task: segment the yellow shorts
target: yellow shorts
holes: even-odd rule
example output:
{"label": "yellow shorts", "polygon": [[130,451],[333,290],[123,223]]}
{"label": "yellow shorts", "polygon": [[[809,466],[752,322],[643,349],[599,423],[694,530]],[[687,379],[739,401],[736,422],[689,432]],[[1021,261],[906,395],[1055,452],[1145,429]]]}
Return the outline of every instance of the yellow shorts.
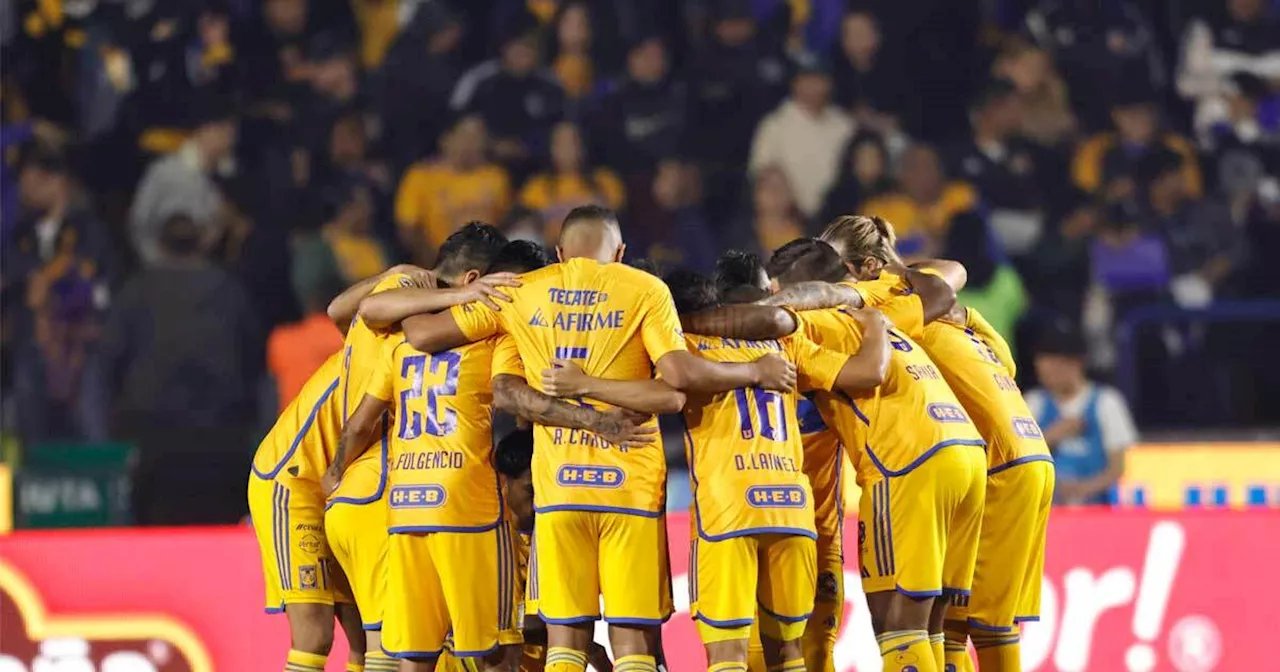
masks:
{"label": "yellow shorts", "polygon": [[384,610],[386,557],[387,551],[386,507],[384,498],[365,504],[331,503],[325,514],[324,523],[332,552],[346,576],[365,630],[381,630]]}
{"label": "yellow shorts", "polygon": [[302,487],[290,488],[274,480],[266,480],[250,473],[248,488],[248,500],[251,520],[260,548],[265,588],[265,608],[268,613],[280,613],[287,604],[304,603],[332,605],[335,601],[335,590],[330,574],[331,554],[324,526],[324,497],[317,491]]}
{"label": "yellow shorts", "polygon": [[1055,473],[1053,463],[1045,459],[1021,462],[1005,468],[998,467],[987,478],[986,500],[971,597],[953,598],[947,618],[967,621],[976,629],[1003,632],[1012,631],[1018,622],[1038,620],[1044,560],[1046,530],[1053,497]]}
{"label": "yellow shorts", "polygon": [[623,625],[661,625],[672,613],[671,587],[665,518],[606,512],[558,510],[537,514],[529,568],[529,587],[526,608],[537,613],[547,624],[574,624],[599,620],[601,595],[604,602],[604,621]]}
{"label": "yellow shorts", "polygon": [[435,532],[423,534],[392,534],[388,541],[384,624],[381,643],[384,651],[396,658],[435,658],[448,646],[453,657],[462,659],[489,656],[501,645],[520,643],[520,601],[515,551],[510,527],[502,524],[486,532]]}
{"label": "yellow shorts", "polygon": [[816,578],[816,547],[813,539],[797,535],[762,534],[736,537],[715,541],[695,539],[691,551],[690,566],[695,574],[690,579],[690,609],[704,643],[742,639],[748,639],[759,607],[761,633],[774,640],[787,641],[802,638],[807,621],[813,609]]}
{"label": "yellow shorts", "polygon": [[865,593],[894,590],[913,598],[936,597],[945,594],[969,595],[975,565],[986,489],[986,455],[978,446],[945,446],[908,473],[867,483],[862,491],[859,509],[859,549],[862,581]]}

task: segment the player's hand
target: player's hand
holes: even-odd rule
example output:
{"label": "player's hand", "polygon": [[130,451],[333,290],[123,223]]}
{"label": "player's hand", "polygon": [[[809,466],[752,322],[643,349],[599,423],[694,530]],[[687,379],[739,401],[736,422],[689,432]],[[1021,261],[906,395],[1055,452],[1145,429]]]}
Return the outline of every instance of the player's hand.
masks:
{"label": "player's hand", "polygon": [[432,271],[409,264],[402,264],[391,267],[384,273],[384,277],[388,277],[392,275],[401,274],[408,275],[417,287],[425,289],[435,289],[437,286],[436,276]]}
{"label": "player's hand", "polygon": [[341,481],[341,474],[327,470],[322,476],[320,484],[324,495],[326,499],[333,495],[339,486]]}
{"label": "player's hand", "polygon": [[589,378],[578,364],[569,359],[552,359],[552,368],[543,370],[542,375],[543,391],[549,395],[562,398],[583,396],[587,395],[586,386]]}
{"label": "player's hand", "polygon": [[881,312],[873,308],[864,307],[856,309],[846,307],[845,312],[851,316],[866,330],[874,328],[881,329],[886,329],[890,326],[888,321]]}
{"label": "player's hand", "polygon": [[517,287],[522,286],[515,273],[499,272],[484,276],[467,285],[466,289],[472,293],[468,300],[481,302],[495,311],[501,311],[498,301],[510,303],[512,299],[499,288],[504,287]]}
{"label": "player's hand", "polygon": [[796,366],[777,354],[770,353],[758,359],[754,363],[758,377],[758,385],[768,390],[789,392],[794,390],[796,383]]}
{"label": "player's hand", "polygon": [[614,445],[625,448],[639,448],[651,446],[658,438],[659,429],[655,426],[644,426],[652,416],[624,409],[614,409],[600,413],[600,417],[594,425],[592,431]]}

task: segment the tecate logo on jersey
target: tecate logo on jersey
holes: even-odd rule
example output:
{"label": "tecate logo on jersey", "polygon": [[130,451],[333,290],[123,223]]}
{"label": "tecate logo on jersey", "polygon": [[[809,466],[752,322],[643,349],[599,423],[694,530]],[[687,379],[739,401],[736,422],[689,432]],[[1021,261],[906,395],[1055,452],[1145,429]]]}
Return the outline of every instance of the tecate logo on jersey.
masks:
{"label": "tecate logo on jersey", "polygon": [[197,639],[181,625],[166,618],[140,616],[135,620],[126,615],[113,615],[99,618],[81,616],[65,618],[48,615],[35,588],[19,573],[0,560],[0,672],[208,672],[212,669]]}

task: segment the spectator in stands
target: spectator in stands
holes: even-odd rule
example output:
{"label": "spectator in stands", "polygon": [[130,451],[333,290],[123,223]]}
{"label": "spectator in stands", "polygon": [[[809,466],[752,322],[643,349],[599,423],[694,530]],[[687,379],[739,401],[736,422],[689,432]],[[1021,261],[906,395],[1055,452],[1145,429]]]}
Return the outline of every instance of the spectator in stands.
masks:
{"label": "spectator in stands", "polygon": [[343,286],[333,275],[309,273],[305,266],[295,265],[291,277],[294,292],[298,295],[304,311],[303,320],[278,326],[270,333],[266,345],[266,359],[268,370],[274,379],[279,402],[278,407],[281,411],[295,398],[307,380],[329,357],[342,348],[343,336],[326,312],[330,300],[343,290]]}
{"label": "spectator in stands", "polygon": [[1085,374],[1085,341],[1071,326],[1055,325],[1038,344],[1034,365],[1041,386],[1026,393],[1027,404],[1041,427],[1054,457],[1056,470],[1054,503],[1074,505],[1104,504],[1115,501],[1113,489],[1123,474],[1125,452],[1137,442],[1138,436],[1126,402],[1116,389],[1090,381]]}
{"label": "spectator in stands", "polygon": [[965,287],[958,295],[958,300],[964,305],[978,309],[986,318],[993,328],[1011,344],[1015,342],[1015,327],[1027,308],[1028,298],[1020,275],[1010,263],[1001,259],[985,220],[977,212],[969,211],[954,216],[947,232],[944,257],[963,263],[968,275]]}
{"label": "spectator in stands", "polygon": [[103,315],[109,304],[112,274],[119,270],[108,232],[96,216],[73,200],[71,178],[64,157],[40,148],[24,160],[18,182],[21,216],[11,235],[4,236],[2,267],[3,308],[13,345],[19,434],[27,443],[57,438],[101,438],[105,431],[99,398],[83,382],[86,363],[101,333]]}
{"label": "spectator in stands", "polygon": [[839,162],[845,145],[856,129],[848,115],[830,102],[831,80],[826,70],[816,60],[805,64],[793,80],[791,97],[761,121],[752,144],[749,166],[753,174],[773,165],[783,172],[791,186],[796,206],[805,217],[817,217],[822,206],[823,196],[834,182],[840,170]]}
{"label": "spectator in stands", "polygon": [[709,226],[701,203],[701,180],[696,165],[677,158],[669,158],[660,162],[655,172],[651,192],[647,198],[639,200],[632,209],[631,226],[625,229],[629,254],[647,258],[666,268],[684,267],[704,272],[713,266],[720,246],[715,239]]}
{"label": "spectator in stands", "polygon": [[1142,211],[1137,207],[1127,202],[1110,206],[1095,238],[1090,245],[1089,254],[1092,277],[1084,308],[1083,326],[1094,348],[1095,363],[1108,367],[1114,363],[1114,329],[1132,310],[1167,299],[1171,275],[1168,250],[1162,236],[1141,227]]}
{"label": "spectator in stands", "polygon": [[878,21],[870,11],[860,9],[846,13],[841,22],[840,43],[831,56],[835,103],[851,113],[861,128],[873,130],[887,137],[893,137],[903,128],[902,121],[910,108],[910,97],[903,63],[891,50],[886,51]]}
{"label": "spectator in stands", "polygon": [[933,147],[923,144],[914,144],[905,151],[900,161],[896,189],[892,192],[870,199],[863,204],[863,214],[880,216],[894,224],[898,237],[899,252],[907,257],[935,256],[941,245],[952,217],[961,212],[975,209],[978,204],[978,193],[967,183],[948,180],[937,152]]}
{"label": "spectator in stands", "polygon": [[399,35],[403,15],[417,11],[416,3],[405,3],[387,0],[353,0],[350,4],[359,33],[360,53],[360,63],[366,70],[374,70],[381,65],[387,53]]}
{"label": "spectator in stands", "polygon": [[1043,50],[1021,39],[1014,38],[999,52],[992,69],[994,77],[1012,81],[1022,100],[1023,112],[1020,130],[1021,135],[1045,147],[1059,147],[1071,140],[1077,130],[1077,121],[1072,111],[1067,87],[1048,54]]}
{"label": "spectator in stands", "polygon": [[584,0],[561,2],[551,23],[553,27],[550,54],[551,69],[569,102],[581,101],[591,90],[595,82],[595,63],[598,59],[592,57],[595,44],[590,4]]}
{"label": "spectator in stands", "polygon": [[450,100],[450,106],[457,113],[475,113],[484,120],[492,137],[492,153],[500,162],[522,168],[530,167],[529,161],[546,143],[551,126],[564,115],[565,93],[552,75],[540,66],[539,43],[535,25],[520,22],[511,27],[501,43],[499,58],[481,63],[465,73],[459,81]]}
{"label": "spectator in stands", "polygon": [[1165,76],[1155,35],[1148,19],[1133,0],[1117,0],[1106,2],[1094,0],[1038,0],[1026,17],[1027,27],[1038,44],[1049,52],[1061,70],[1072,92],[1072,103],[1087,128],[1097,130],[1105,127],[1109,108],[1117,93],[1132,88],[1159,90],[1164,87]]}
{"label": "spectator in stands", "polygon": [[1214,125],[1231,119],[1234,111],[1231,96],[1240,90],[1234,79],[1241,74],[1264,81],[1280,81],[1280,18],[1269,16],[1265,0],[1227,0],[1225,16],[1197,16],[1190,21],[1184,33],[1177,77],[1178,93],[1195,104],[1194,124],[1198,134],[1204,134]]}
{"label": "spectator in stands", "polygon": [[691,125],[700,130],[689,138],[693,154],[711,169],[709,177],[716,186],[741,181],[743,165],[747,162],[752,136],[760,119],[785,97],[790,81],[791,66],[784,52],[762,34],[752,11],[751,2],[743,0],[723,0],[714,5],[706,42],[690,64],[689,74],[692,100]]}
{"label": "spectator in stands", "polygon": [[1051,315],[1077,323],[1082,319],[1084,304],[1085,289],[1090,283],[1090,267],[1089,252],[1090,244],[1102,220],[1102,213],[1097,203],[1086,194],[1077,191],[1065,199],[1062,205],[1051,210],[1048,221],[1053,224],[1038,241],[1035,248],[1026,256],[1020,267],[1037,307]]}
{"label": "spectator in stands", "polygon": [[947,166],[948,173],[973,185],[986,205],[999,210],[1029,211],[1037,208],[1044,198],[1037,181],[1038,158],[1032,145],[1018,134],[1024,114],[1021,98],[1013,84],[1006,80],[989,80],[971,102],[969,111],[971,136],[953,147],[948,157]]}
{"label": "spectator in stands", "polygon": [[842,215],[856,213],[867,200],[888,192],[893,188],[888,151],[881,137],[873,133],[859,132],[847,144],[840,165],[840,172],[835,182],[825,196],[823,208],[818,223],[824,225]]}
{"label": "spectator in stands", "polygon": [[1183,158],[1184,176],[1189,193],[1197,197],[1202,193],[1202,181],[1195,150],[1188,141],[1175,133],[1166,131],[1161,128],[1158,108],[1150,92],[1131,91],[1118,98],[1112,108],[1111,117],[1116,131],[1097,134],[1080,146],[1073,159],[1072,178],[1076,186],[1090,193],[1099,194],[1111,203],[1124,199],[1134,200],[1139,197],[1135,181],[1136,166],[1144,157],[1157,148],[1164,147],[1177,153]]}
{"label": "spectator in stands", "polygon": [[625,189],[619,177],[610,168],[596,167],[588,162],[584,144],[579,128],[571,122],[561,122],[554,127],[551,137],[549,170],[535,175],[528,180],[520,191],[517,201],[520,205],[539,212],[547,226],[543,240],[558,240],[560,223],[567,213],[575,207],[588,203],[603,205],[618,212],[625,202]]}
{"label": "spectator in stands", "polygon": [[757,172],[753,180],[751,224],[750,229],[755,247],[762,252],[761,256],[766,258],[776,249],[786,243],[806,235],[807,228],[804,216],[797,205],[796,198],[786,173],[780,167],[768,166]]}
{"label": "spectator in stands", "polygon": [[198,106],[203,117],[189,140],[176,152],[152,162],[139,184],[132,206],[129,225],[131,241],[142,262],[148,265],[156,263],[160,258],[159,240],[161,228],[175,215],[185,215],[196,225],[207,241],[212,242],[223,234],[231,217],[228,204],[214,174],[231,170],[232,152],[236,141],[237,127],[235,118],[228,107],[212,102]]}
{"label": "spectator in stands", "polygon": [[448,102],[461,68],[459,47],[463,32],[463,26],[446,2],[421,3],[416,7],[412,18],[388,53],[374,89],[374,100],[383,120],[386,145],[383,152],[390,164],[394,175],[398,175],[412,163],[435,149],[449,119]]}
{"label": "spectator in stands", "polygon": [[369,190],[374,208],[375,233],[391,239],[393,232],[376,227],[390,220],[384,207],[393,187],[390,173],[385,164],[370,157],[363,116],[357,111],[351,110],[346,112],[333,123],[328,136],[327,157],[318,163],[317,174],[310,182],[326,192],[333,190],[344,192],[354,187],[362,187]]}
{"label": "spectator in stands", "polygon": [[313,157],[321,157],[327,152],[332,127],[341,117],[361,107],[360,75],[355,45],[336,41],[334,36],[324,35],[312,39],[308,51],[309,67],[308,88],[297,96],[298,104],[290,125],[292,149],[303,154],[298,160],[309,164]]}
{"label": "spectator in stands", "polygon": [[439,246],[456,228],[469,221],[499,221],[509,207],[511,200],[511,189],[508,175],[500,166],[487,162],[488,135],[484,120],[476,114],[457,117],[450,130],[441,139],[439,160],[431,163],[421,163],[409,169],[401,180],[396,196],[395,215],[403,243],[419,260],[433,259]]}
{"label": "spectator in stands", "polygon": [[545,236],[546,224],[539,212],[516,204],[508,213],[500,227],[509,240],[528,240],[545,246],[546,242]]}
{"label": "spectator in stands", "polygon": [[204,228],[188,216],[177,213],[161,224],[156,261],[126,282],[114,303],[103,338],[102,355],[104,383],[114,405],[115,435],[138,444],[141,458],[135,482],[135,512],[140,524],[232,522],[244,507],[236,486],[243,478],[244,452],[255,417],[257,385],[263,371],[263,337],[245,289],[228,273],[207,260]]}
{"label": "spectator in stands", "polygon": [[1169,253],[1171,280],[1170,288],[1174,298],[1182,307],[1199,308],[1210,302],[1218,290],[1239,265],[1243,252],[1241,233],[1226,205],[1215,198],[1196,200],[1188,191],[1183,177],[1181,157],[1169,150],[1162,149],[1149,154],[1139,166],[1140,178],[1145,189],[1147,203],[1145,228],[1161,236]]}
{"label": "spectator in stands", "polygon": [[321,234],[331,251],[343,280],[348,284],[376,275],[389,266],[389,258],[383,245],[373,234],[373,219],[375,212],[373,198],[368,188],[360,185],[349,185],[344,189],[331,194],[330,216],[322,228]]}
{"label": "spectator in stands", "polygon": [[629,188],[647,190],[651,172],[659,160],[677,153],[685,136],[687,109],[687,90],[684,83],[670,76],[667,49],[656,34],[634,42],[626,56],[626,75],[610,83],[588,117],[588,136],[593,143],[592,156],[606,158],[621,173]]}

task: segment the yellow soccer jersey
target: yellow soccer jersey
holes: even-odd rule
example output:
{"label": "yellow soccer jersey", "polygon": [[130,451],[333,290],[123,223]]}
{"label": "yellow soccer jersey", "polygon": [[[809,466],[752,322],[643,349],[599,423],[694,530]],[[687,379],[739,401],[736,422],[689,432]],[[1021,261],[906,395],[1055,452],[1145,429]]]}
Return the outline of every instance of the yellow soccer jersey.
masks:
{"label": "yellow soccer jersey", "polygon": [[[872,392],[855,398],[839,394],[819,398],[820,408],[836,428],[848,448],[849,435],[865,437],[860,450],[850,451],[860,486],[882,477],[896,476],[909,472],[941,448],[950,445],[983,445],[982,439],[939,371],[922,348],[900,330],[890,326],[888,335],[891,357],[885,381]],[[861,328],[853,317],[838,309],[802,312],[802,323],[809,337],[826,347],[845,352],[856,352],[862,341]],[[850,412],[866,427],[860,432],[851,427]]]}
{"label": "yellow soccer jersey", "polygon": [[867,307],[875,308],[883,313],[894,326],[912,339],[919,339],[923,332],[924,326],[923,305],[921,299],[899,276],[883,271],[878,279],[869,281],[847,282],[840,283],[858,291]]}
{"label": "yellow soccer jersey", "polygon": [[288,479],[318,488],[321,477],[332,461],[337,448],[343,424],[338,391],[342,358],[340,353],[335,353],[314,373],[297,396],[285,409],[256,452],[252,464],[253,473],[263,479]]}
{"label": "yellow soccer jersey", "polygon": [[[928,324],[920,343],[937,364],[945,379],[988,444],[988,469],[995,469],[1010,462],[1037,459],[1051,459],[1040,428],[1026,404],[1015,380],[997,354],[997,349],[1008,347],[993,333],[984,336],[971,327],[940,320]],[[976,311],[968,309],[969,315],[976,315]]]}
{"label": "yellow soccer jersey", "polygon": [[[381,365],[383,343],[388,337],[387,333],[371,330],[358,315],[353,321],[344,342],[340,384],[338,392],[343,423],[355,412],[363,397],[373,374]],[[366,503],[379,499],[384,491],[386,482],[385,455],[380,450],[369,449],[348,467],[348,472],[360,476],[354,480],[345,478],[342,496],[332,500],[356,504]],[[415,286],[407,274],[394,274],[379,281],[370,294],[392,289]],[[378,474],[376,479],[366,477],[374,473]],[[386,446],[387,442],[383,436],[382,446]],[[359,463],[360,469],[353,469]],[[358,450],[363,447],[351,447]]]}
{"label": "yellow soccer jersey", "polygon": [[[653,276],[620,263],[601,264],[593,260],[578,258],[521,275],[522,286],[508,291],[514,301],[497,312],[478,302],[452,308],[455,321],[469,340],[480,340],[504,331],[513,338],[524,366],[534,373],[528,383],[540,389],[540,374],[554,358],[574,359],[588,375],[609,379],[643,379],[653,376],[653,363],[670,352],[687,349],[668,287]],[[536,511],[577,510],[627,513],[655,517],[663,511],[666,468],[661,442],[632,452],[617,447],[589,432],[540,425],[535,428],[533,467]],[[599,409],[609,406],[594,400],[579,400]]]}
{"label": "yellow soccer jersey", "polygon": [[365,393],[395,405],[388,462],[388,529],[389,533],[478,532],[494,529],[503,519],[503,504],[498,477],[492,463],[491,389],[490,374],[495,338],[432,354],[421,353],[406,342],[400,332],[394,332],[381,344],[382,360],[375,366]]}
{"label": "yellow soccer jersey", "polygon": [[[757,388],[740,388],[721,394],[692,396],[686,406],[686,450],[692,477],[696,521],[700,537],[711,542],[751,534],[780,533],[816,537],[812,490],[802,470],[804,458],[799,421],[796,414],[797,394],[773,392]],[[849,356],[821,348],[800,334],[775,341],[753,341],[690,335],[687,343],[702,356],[717,362],[751,362],[769,353],[778,353],[797,365],[799,389],[830,390]]]}
{"label": "yellow soccer jersey", "polygon": [[804,456],[803,472],[808,477],[814,496],[815,527],[819,537],[839,539],[842,531],[843,507],[843,488],[842,477],[843,453],[838,433],[827,427],[816,404],[809,396],[798,399],[797,412]]}

